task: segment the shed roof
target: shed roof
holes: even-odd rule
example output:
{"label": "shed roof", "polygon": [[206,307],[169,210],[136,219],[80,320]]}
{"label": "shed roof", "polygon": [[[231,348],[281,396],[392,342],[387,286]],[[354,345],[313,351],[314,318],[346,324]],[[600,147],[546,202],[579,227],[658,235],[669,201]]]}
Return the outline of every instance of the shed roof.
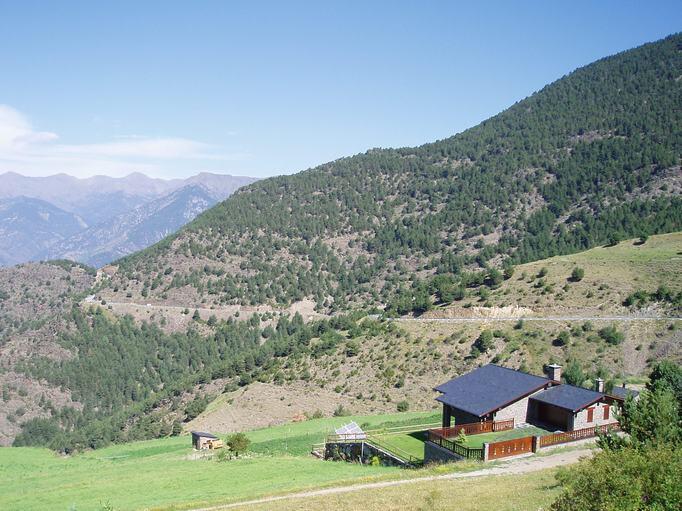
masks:
{"label": "shed roof", "polygon": [[210,433],[197,431],[190,431],[193,436],[203,437],[211,439],[217,439],[218,437]]}
{"label": "shed roof", "polygon": [[435,390],[444,394],[436,399],[443,403],[480,417],[506,406],[548,385],[552,384],[552,380],[518,371],[493,364],[488,364],[438,386]]}
{"label": "shed roof", "polygon": [[636,390],[624,387],[614,387],[612,391],[608,394],[618,399],[623,400],[628,396],[631,395],[636,398],[640,393]]}
{"label": "shed roof", "polygon": [[531,399],[556,406],[574,412],[581,410],[606,396],[602,393],[587,389],[566,384],[563,384],[547,389],[531,398]]}

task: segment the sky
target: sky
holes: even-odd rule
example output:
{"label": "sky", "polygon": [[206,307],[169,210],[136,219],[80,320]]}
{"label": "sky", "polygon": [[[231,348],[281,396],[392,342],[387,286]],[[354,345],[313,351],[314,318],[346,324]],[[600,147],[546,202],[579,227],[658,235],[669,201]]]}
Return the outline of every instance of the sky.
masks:
{"label": "sky", "polygon": [[158,178],[186,177],[202,171],[260,177],[291,173],[372,148],[413,146],[450,136],[473,126],[581,66],[598,59],[682,31],[681,1],[529,1],[505,2],[411,1],[265,2],[191,1],[48,2],[0,0],[0,173],[12,171],[27,175],[47,175],[62,172],[81,177],[99,174],[120,176],[139,171]]}

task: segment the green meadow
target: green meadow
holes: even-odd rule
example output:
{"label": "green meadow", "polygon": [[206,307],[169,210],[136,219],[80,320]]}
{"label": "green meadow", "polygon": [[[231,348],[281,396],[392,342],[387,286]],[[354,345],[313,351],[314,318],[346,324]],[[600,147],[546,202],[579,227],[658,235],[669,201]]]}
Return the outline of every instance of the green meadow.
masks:
{"label": "green meadow", "polygon": [[252,442],[249,454],[244,457],[220,462],[192,451],[190,436],[177,437],[119,445],[66,457],[38,448],[0,448],[0,509],[30,511],[46,510],[83,511],[107,509],[108,504],[118,511],[139,510],[177,510],[311,488],[390,478],[410,477],[410,473],[397,468],[364,466],[356,464],[321,461],[309,455],[311,445],[322,441],[333,429],[353,420],[367,428],[380,428],[432,422],[436,416],[431,412],[387,415],[325,418],[247,432]]}

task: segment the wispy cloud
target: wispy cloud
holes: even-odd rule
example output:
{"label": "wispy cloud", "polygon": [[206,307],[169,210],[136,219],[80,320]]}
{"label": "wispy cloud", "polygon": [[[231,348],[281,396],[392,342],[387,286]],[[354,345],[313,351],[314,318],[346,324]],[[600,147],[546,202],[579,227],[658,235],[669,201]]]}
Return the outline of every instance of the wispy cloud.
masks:
{"label": "wispy cloud", "polygon": [[181,137],[159,137],[155,138],[138,136],[118,137],[112,140],[97,143],[81,144],[63,144],[56,133],[34,129],[27,117],[16,109],[6,105],[0,105],[0,171],[15,171],[31,175],[44,175],[63,172],[81,176],[96,174],[123,175],[135,171],[157,174],[163,173],[164,166],[172,164],[177,168],[177,160],[188,160],[193,168],[199,161],[220,160],[227,162],[244,160],[249,156],[242,152],[227,154],[222,153],[209,144]]}

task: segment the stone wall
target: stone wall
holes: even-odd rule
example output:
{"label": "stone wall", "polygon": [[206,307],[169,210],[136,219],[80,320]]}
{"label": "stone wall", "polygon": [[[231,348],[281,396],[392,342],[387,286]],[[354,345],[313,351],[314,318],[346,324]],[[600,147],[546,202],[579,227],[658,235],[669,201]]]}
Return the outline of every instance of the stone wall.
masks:
{"label": "stone wall", "polygon": [[331,460],[353,462],[366,464],[371,462],[374,457],[378,458],[382,466],[405,466],[404,462],[392,454],[377,447],[369,442],[329,442],[325,444],[324,460]]}
{"label": "stone wall", "polygon": [[535,395],[546,390],[543,388],[534,393],[527,396],[519,400],[500,410],[494,414],[494,421],[500,421],[514,418],[514,424],[516,425],[528,422],[530,418],[528,415],[529,405],[529,399]]}
{"label": "stone wall", "polygon": [[597,403],[590,406],[593,410],[593,418],[592,422],[587,422],[588,416],[588,408],[584,409],[573,416],[573,430],[580,429],[608,424],[616,422],[614,415],[615,410],[613,406],[610,406],[609,415],[608,419],[604,419],[604,408],[609,405],[605,403]]}

